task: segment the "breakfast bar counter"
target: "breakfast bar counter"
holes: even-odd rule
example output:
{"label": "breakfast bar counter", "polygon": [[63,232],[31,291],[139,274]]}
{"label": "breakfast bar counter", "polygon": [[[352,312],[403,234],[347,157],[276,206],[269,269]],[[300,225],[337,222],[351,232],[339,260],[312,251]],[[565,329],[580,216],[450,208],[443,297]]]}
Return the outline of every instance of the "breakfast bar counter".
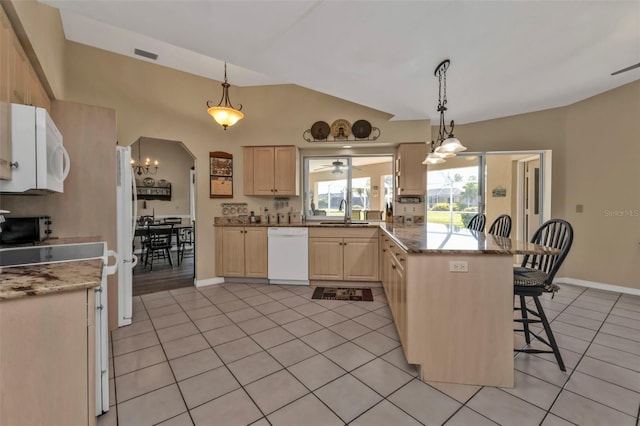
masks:
{"label": "breakfast bar counter", "polygon": [[532,244],[508,239],[466,229],[449,232],[431,231],[427,225],[401,226],[381,223],[380,248],[381,278],[407,361],[419,365],[421,380],[453,383],[507,387],[514,386],[513,283],[514,254],[544,253],[551,249]]}

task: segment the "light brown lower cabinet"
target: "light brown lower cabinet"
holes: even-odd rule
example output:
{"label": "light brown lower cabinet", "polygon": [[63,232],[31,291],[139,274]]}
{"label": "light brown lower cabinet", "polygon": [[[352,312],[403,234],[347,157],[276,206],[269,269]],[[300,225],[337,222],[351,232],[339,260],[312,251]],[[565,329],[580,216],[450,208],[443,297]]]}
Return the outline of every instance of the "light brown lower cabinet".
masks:
{"label": "light brown lower cabinet", "polygon": [[[401,342],[404,354],[409,363],[419,365],[421,379],[428,381],[507,387],[513,387],[513,293],[512,274],[513,256],[506,254],[474,254],[429,252],[425,253],[408,253],[383,231],[380,238],[380,261],[382,265],[381,280]],[[467,262],[469,273],[450,272],[450,264],[453,260]]]}
{"label": "light brown lower cabinet", "polygon": [[215,229],[216,245],[216,270],[218,275],[228,277],[240,277],[267,278],[268,267],[267,258],[268,245],[267,242],[267,227],[233,227],[218,227]]}
{"label": "light brown lower cabinet", "polygon": [[94,289],[83,289],[0,301],[0,425],[95,425],[95,328]]}
{"label": "light brown lower cabinet", "polygon": [[406,337],[407,333],[407,288],[405,279],[404,266],[407,256],[406,252],[397,245],[391,241],[388,237],[382,236],[380,240],[381,249],[382,277],[382,283],[394,320],[406,356],[407,341]]}
{"label": "light brown lower cabinet", "polygon": [[359,281],[379,281],[378,245],[377,228],[309,228],[309,279],[316,280]]}

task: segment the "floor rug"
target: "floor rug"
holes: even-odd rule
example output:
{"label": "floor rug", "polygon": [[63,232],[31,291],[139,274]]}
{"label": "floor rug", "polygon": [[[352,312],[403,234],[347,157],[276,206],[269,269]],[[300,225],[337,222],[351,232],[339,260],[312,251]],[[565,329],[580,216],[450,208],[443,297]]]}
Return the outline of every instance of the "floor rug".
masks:
{"label": "floor rug", "polygon": [[373,301],[373,296],[370,288],[344,288],[322,287],[317,287],[314,291],[312,299],[339,300],[354,301]]}

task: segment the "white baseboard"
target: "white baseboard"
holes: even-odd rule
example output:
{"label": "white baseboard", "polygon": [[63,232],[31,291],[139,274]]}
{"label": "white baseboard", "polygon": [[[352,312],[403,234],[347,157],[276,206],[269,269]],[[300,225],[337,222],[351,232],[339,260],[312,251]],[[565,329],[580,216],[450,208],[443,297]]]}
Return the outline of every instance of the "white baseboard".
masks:
{"label": "white baseboard", "polygon": [[565,284],[576,285],[580,286],[608,291],[640,296],[640,289],[637,289],[609,284],[589,281],[574,278],[564,277],[556,278],[552,282],[559,284]]}
{"label": "white baseboard", "polygon": [[225,282],[223,277],[214,277],[216,278],[212,278],[201,280],[194,280],[195,286],[198,287],[202,287],[206,286],[222,284]]}

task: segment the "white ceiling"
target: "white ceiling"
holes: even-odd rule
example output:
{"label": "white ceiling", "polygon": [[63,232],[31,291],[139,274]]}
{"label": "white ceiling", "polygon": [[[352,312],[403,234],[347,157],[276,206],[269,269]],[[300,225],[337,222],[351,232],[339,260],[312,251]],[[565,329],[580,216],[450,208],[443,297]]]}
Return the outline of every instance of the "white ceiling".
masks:
{"label": "white ceiling", "polygon": [[[640,67],[613,77],[612,72],[640,62],[640,1],[353,1],[249,0],[245,1],[143,0],[40,0],[60,9],[67,39],[133,57],[134,48],[158,53],[158,64],[222,81],[223,61],[228,61],[228,80],[234,86],[292,83],[389,113],[397,120],[437,118],[438,82],[433,69],[445,58],[450,58],[451,66],[447,74],[449,109],[447,120],[465,123],[567,105],[640,78]],[[243,102],[231,93],[233,102]]]}

